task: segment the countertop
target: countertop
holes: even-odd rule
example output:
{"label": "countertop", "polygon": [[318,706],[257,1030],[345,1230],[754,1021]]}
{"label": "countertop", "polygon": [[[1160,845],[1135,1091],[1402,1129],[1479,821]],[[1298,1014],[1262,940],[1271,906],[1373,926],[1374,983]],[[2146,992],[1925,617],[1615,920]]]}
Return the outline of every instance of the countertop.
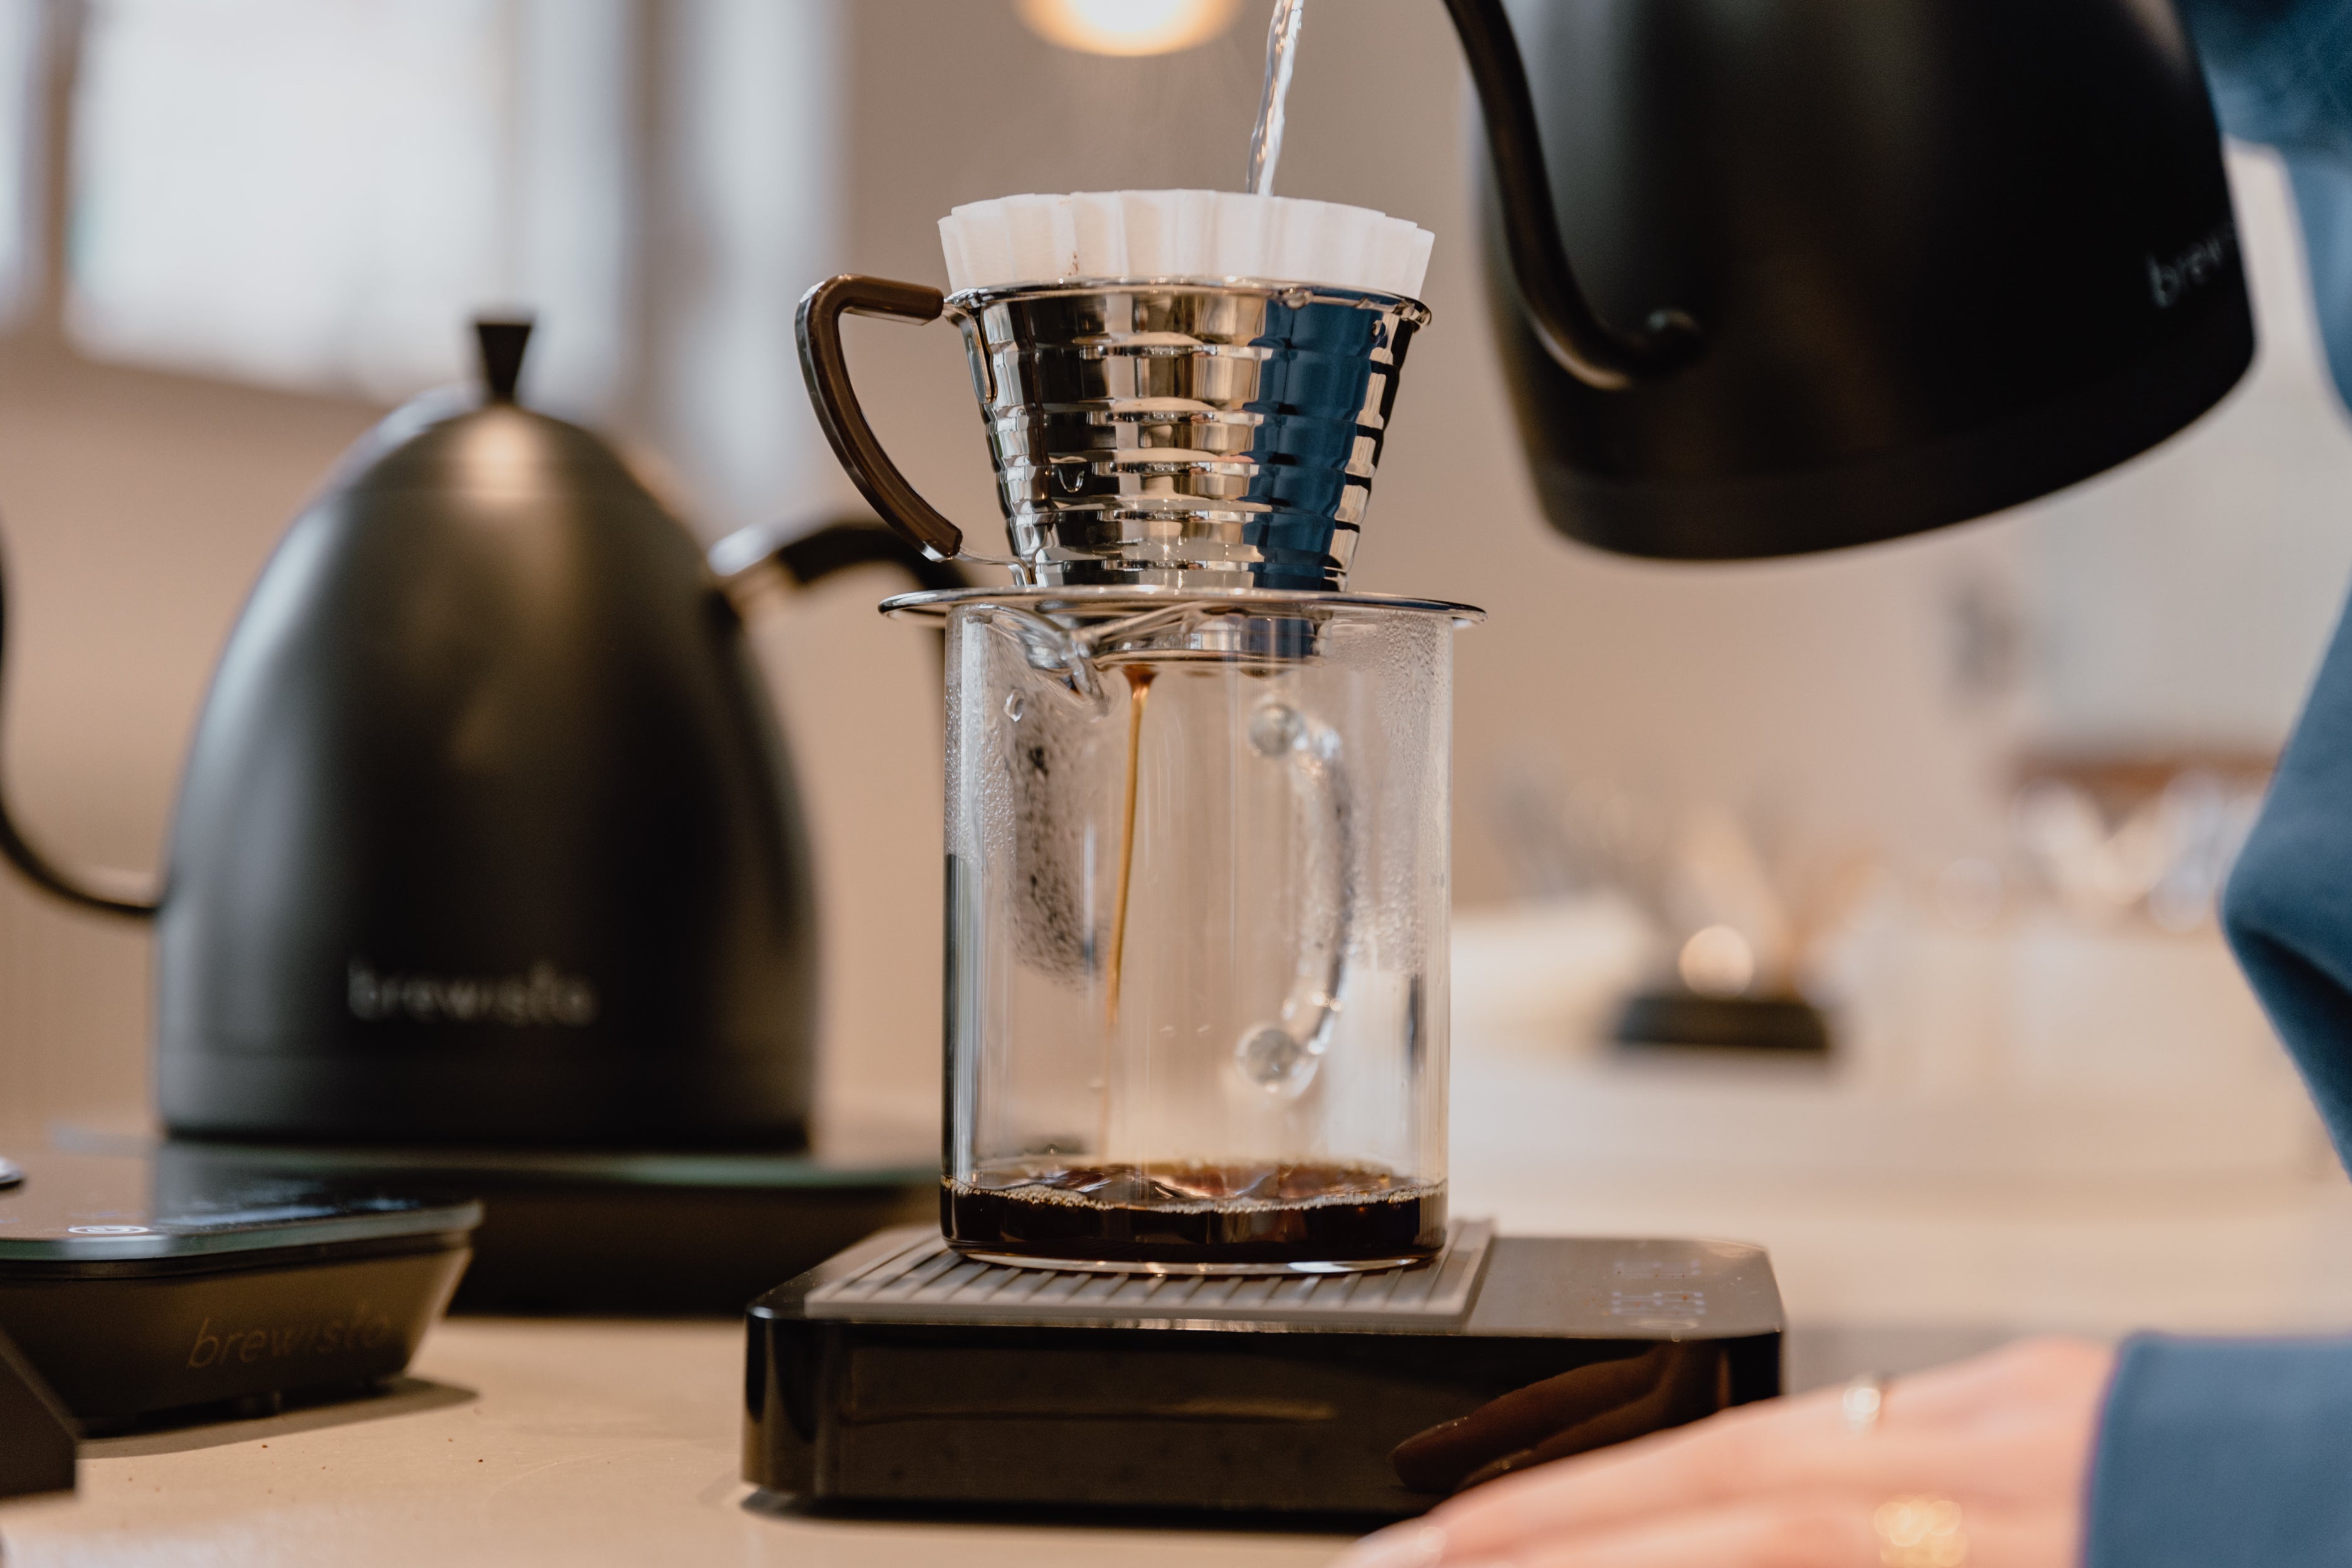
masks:
{"label": "countertop", "polygon": [[857,1568],[956,1563],[960,1568],[1095,1568],[1110,1562],[1140,1568],[1324,1563],[1344,1544],[1338,1537],[812,1520],[764,1504],[737,1479],[742,1332],[735,1324],[457,1319],[435,1330],[404,1384],[384,1398],[233,1425],[86,1444],[78,1496],[0,1507],[6,1568],[210,1563],[247,1568],[416,1568],[673,1563]]}
{"label": "countertop", "polygon": [[[403,1384],[386,1397],[256,1421],[88,1443],[79,1496],[0,1507],[6,1568],[162,1563],[316,1568],[695,1563],[856,1568],[955,1563],[961,1566],[1322,1564],[1344,1544],[1337,1536],[812,1519],[757,1498],[737,1479],[742,1330],[732,1322],[632,1322],[469,1318],[437,1326]],[[1898,1372],[1976,1352],[2012,1332],[2054,1326],[2115,1333],[2142,1322],[2181,1328],[2326,1329],[2351,1324],[2352,1196],[2338,1179],[2305,1184],[2175,1185],[2063,1193],[1971,1184],[1972,1190],[1646,1181],[1613,1194],[1597,1181],[1518,1194],[1489,1205],[1517,1233],[1739,1232],[1775,1247],[1791,1310],[1790,1385],[1808,1387],[1867,1368]]]}
{"label": "countertop", "polygon": [[[0,1506],[6,1568],[206,1563],[248,1568],[469,1568],[473,1564],[789,1563],[800,1568],[1131,1565],[1327,1563],[1344,1543],[1334,1536],[806,1518],[755,1496],[737,1479],[742,1339],[739,1323],[467,1318],[434,1329],[405,1381],[385,1397],[256,1421],[88,1443],[78,1496]],[[2056,1328],[2111,1336],[2142,1325],[2211,1332],[2352,1329],[2352,1185],[2323,1158],[2269,1173],[2024,1173],[1989,1159],[1973,1171],[1888,1175],[1625,1160],[1622,1147],[1581,1150],[1571,1133],[1573,1084],[1550,1096],[1520,1074],[1488,1083],[1477,1069],[1457,1074],[1454,1204],[1519,1235],[1708,1235],[1759,1242],[1771,1248],[1790,1317],[1789,1383],[1803,1388],[1866,1369],[1900,1372],[1978,1351],[2012,1333]]]}
{"label": "countertop", "polygon": [[[0,1506],[6,1568],[215,1564],[248,1568],[454,1568],[680,1563],[832,1568],[892,1568],[954,1562],[961,1568],[1055,1568],[1301,1565],[1328,1563],[1346,1542],[1327,1534],[814,1519],[756,1494],[737,1479],[742,1331],[732,1323],[456,1319],[436,1328],[408,1376],[382,1396],[266,1418],[86,1442],[78,1495]],[[1986,1330],[1808,1331],[1791,1339],[1791,1381],[1806,1386],[1865,1367],[1900,1370],[1972,1352],[1999,1336]]]}

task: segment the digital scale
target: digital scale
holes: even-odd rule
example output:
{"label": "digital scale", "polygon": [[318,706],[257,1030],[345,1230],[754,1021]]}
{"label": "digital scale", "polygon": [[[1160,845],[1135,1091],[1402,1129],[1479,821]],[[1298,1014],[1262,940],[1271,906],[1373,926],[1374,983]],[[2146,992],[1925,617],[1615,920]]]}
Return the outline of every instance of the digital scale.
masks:
{"label": "digital scale", "polygon": [[377,1385],[401,1373],[465,1271],[480,1205],[368,1182],[250,1173],[196,1180],[146,1155],[18,1151],[0,1188],[0,1331],[83,1436],[196,1412],[250,1413],[294,1396],[329,1397]]}
{"label": "digital scale", "polygon": [[1068,1510],[1392,1519],[1420,1513],[1467,1481],[1699,1418],[1781,1391],[1783,1317],[1770,1263],[1761,1248],[1730,1242],[1499,1237],[1485,1221],[1455,1222],[1444,1252],[1427,1263],[1389,1270],[1225,1277],[1013,1266],[962,1258],[929,1226],[886,1231],[761,1297],[749,1308],[744,1479],[803,1507],[856,1511]]}

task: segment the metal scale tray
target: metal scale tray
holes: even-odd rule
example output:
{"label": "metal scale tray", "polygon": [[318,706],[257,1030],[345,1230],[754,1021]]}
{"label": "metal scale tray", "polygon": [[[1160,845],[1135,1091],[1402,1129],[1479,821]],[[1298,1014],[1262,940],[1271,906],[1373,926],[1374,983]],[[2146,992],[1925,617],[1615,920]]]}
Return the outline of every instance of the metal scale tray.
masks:
{"label": "metal scale tray", "polygon": [[1101,1324],[1107,1318],[1127,1321],[1247,1321],[1276,1318],[1291,1323],[1374,1328],[1448,1325],[1465,1316],[1490,1251],[1493,1225],[1480,1219],[1454,1225],[1444,1250],[1428,1266],[1367,1272],[1338,1271],[1283,1275],[1215,1276],[1055,1269],[1047,1265],[1014,1267],[961,1258],[937,1232],[926,1229],[862,1269],[816,1287],[804,1300],[811,1319],[895,1321]]}

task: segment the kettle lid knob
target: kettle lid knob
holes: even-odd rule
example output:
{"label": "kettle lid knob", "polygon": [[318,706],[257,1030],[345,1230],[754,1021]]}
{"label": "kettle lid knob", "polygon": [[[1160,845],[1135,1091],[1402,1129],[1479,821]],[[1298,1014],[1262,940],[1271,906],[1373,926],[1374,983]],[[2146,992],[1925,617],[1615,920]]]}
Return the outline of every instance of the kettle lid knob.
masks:
{"label": "kettle lid knob", "polygon": [[516,402],[520,375],[527,345],[534,322],[530,317],[511,318],[476,317],[474,324],[478,344],[482,382],[488,402],[509,405]]}

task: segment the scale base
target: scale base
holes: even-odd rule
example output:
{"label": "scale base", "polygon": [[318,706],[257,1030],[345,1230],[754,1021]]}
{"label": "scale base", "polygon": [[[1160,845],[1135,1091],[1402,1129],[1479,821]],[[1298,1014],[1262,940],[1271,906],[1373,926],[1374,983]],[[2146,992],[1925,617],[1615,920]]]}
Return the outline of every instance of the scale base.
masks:
{"label": "scale base", "polygon": [[884,1232],[756,1300],[750,1310],[744,1476],[775,1504],[850,1512],[1050,1512],[1384,1520],[1418,1514],[1458,1489],[1526,1465],[1676,1425],[1780,1392],[1782,1317],[1770,1264],[1759,1248],[1729,1243],[1496,1237],[1476,1222],[1460,1225],[1438,1260],[1389,1274],[1219,1281],[1138,1274],[1126,1278],[957,1259],[928,1226]]}

